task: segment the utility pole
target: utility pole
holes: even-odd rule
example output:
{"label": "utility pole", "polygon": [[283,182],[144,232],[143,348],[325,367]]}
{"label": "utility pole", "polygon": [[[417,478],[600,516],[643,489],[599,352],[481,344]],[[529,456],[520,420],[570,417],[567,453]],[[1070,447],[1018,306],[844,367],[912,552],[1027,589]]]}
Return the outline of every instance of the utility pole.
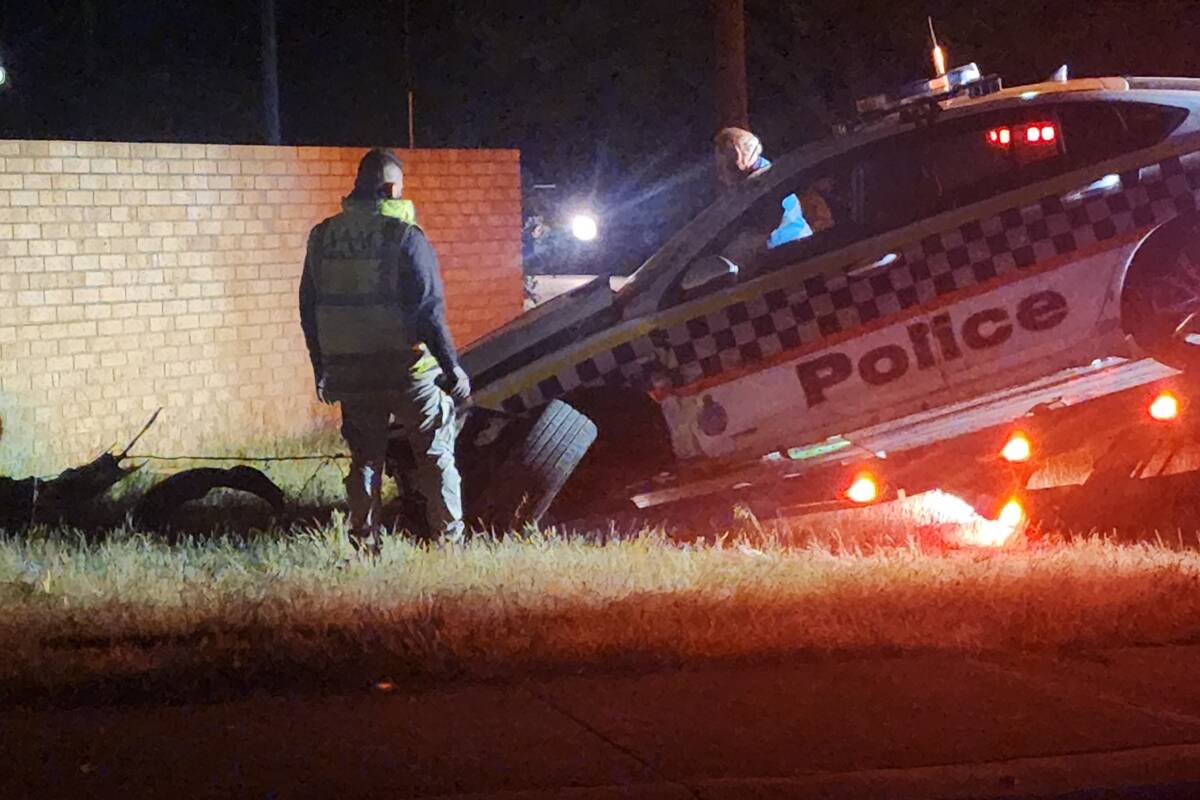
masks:
{"label": "utility pole", "polygon": [[716,81],[715,92],[719,127],[732,127],[749,128],[746,81],[744,0],[711,0],[715,30],[716,56]]}
{"label": "utility pole", "polygon": [[260,0],[262,45],[261,56],[262,68],[263,109],[265,131],[268,143],[274,145],[281,145],[281,129],[279,103],[279,90],[277,52],[277,40],[275,14],[275,0]]}
{"label": "utility pole", "polygon": [[409,149],[415,148],[414,103],[412,72],[410,23],[410,0],[405,0],[403,15],[404,28],[403,32],[404,38],[404,69],[406,89],[407,110],[408,144]]}

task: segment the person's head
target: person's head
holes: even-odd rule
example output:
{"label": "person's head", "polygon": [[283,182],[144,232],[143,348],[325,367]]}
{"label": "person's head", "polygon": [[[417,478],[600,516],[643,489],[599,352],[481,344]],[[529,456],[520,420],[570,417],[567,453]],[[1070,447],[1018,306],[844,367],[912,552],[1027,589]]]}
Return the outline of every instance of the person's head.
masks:
{"label": "person's head", "polygon": [[402,197],[403,183],[403,171],[402,164],[398,157],[388,148],[376,147],[367,152],[359,163],[352,196],[361,198],[380,199],[396,199]]}
{"label": "person's head", "polygon": [[762,145],[758,138],[750,132],[736,127],[729,127],[719,131],[714,138],[714,149],[717,160],[719,177],[722,183],[728,186],[736,184],[754,171],[754,166],[762,154]]}

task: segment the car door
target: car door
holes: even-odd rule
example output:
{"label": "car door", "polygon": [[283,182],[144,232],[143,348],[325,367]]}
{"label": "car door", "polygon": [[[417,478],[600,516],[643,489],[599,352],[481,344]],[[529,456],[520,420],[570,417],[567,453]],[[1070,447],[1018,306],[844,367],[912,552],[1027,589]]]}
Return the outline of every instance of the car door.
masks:
{"label": "car door", "polygon": [[[896,243],[898,231],[921,219],[929,207],[915,154],[897,151],[892,141],[883,139],[791,176],[719,233],[663,299],[669,321],[655,332],[673,378],[663,404],[678,436],[677,452],[711,457],[773,450],[922,408],[946,387],[937,360],[928,355],[934,335],[914,309],[925,299]],[[798,204],[813,232],[784,242],[775,234],[789,222],[787,206]],[[692,281],[701,291],[688,293],[689,279],[703,270],[724,282]]]}
{"label": "car door", "polygon": [[[1138,228],[1151,224],[1148,216],[1139,224],[1138,204],[1149,214],[1155,191],[1137,168],[1109,174],[1103,164],[1111,158],[1149,146],[1167,135],[1169,120],[1161,116],[1157,126],[1147,124],[1147,105],[1077,101],[1002,110],[962,120],[935,132],[935,148],[925,154],[927,169],[939,179],[941,205],[947,210],[981,210],[943,234],[942,266],[961,284],[959,298],[946,311],[954,355],[944,361],[947,380],[953,393],[962,394],[1015,384],[1125,351],[1119,329],[1119,306],[1112,292],[1117,276],[1139,244]],[[996,196],[1013,198],[997,208]]]}

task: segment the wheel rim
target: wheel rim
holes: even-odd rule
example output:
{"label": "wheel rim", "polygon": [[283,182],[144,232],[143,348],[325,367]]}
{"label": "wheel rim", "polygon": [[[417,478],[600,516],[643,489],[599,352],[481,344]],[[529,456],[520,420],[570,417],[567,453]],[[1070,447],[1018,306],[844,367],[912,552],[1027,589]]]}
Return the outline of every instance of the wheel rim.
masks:
{"label": "wheel rim", "polygon": [[1135,317],[1138,321],[1132,333],[1139,345],[1164,362],[1177,364],[1182,360],[1191,361],[1200,358],[1200,346],[1177,336],[1177,332],[1185,321],[1200,311],[1200,224],[1194,223],[1180,231],[1182,241],[1177,240],[1162,253],[1163,259],[1154,266],[1149,265],[1133,278],[1136,282],[1133,293]]}

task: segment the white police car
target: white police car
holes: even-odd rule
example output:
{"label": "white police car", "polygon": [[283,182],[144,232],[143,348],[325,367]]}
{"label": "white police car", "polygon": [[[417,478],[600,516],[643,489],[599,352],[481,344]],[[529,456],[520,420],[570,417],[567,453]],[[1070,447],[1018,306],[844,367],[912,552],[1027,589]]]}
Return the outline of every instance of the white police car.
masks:
{"label": "white police car", "polygon": [[[595,420],[600,434],[587,463],[610,465],[605,484],[662,472],[707,471],[1029,381],[1099,358],[1147,355],[1182,369],[1199,360],[1189,317],[1200,305],[1200,79],[1116,77],[1054,81],[1004,90],[970,65],[917,88],[916,97],[860,106],[874,121],[779,159],[698,216],[644,264],[618,292],[601,279],[535,309],[472,346],[463,354],[481,407],[523,413],[561,397]],[[784,198],[798,197],[815,234],[771,249],[767,246]]]}

